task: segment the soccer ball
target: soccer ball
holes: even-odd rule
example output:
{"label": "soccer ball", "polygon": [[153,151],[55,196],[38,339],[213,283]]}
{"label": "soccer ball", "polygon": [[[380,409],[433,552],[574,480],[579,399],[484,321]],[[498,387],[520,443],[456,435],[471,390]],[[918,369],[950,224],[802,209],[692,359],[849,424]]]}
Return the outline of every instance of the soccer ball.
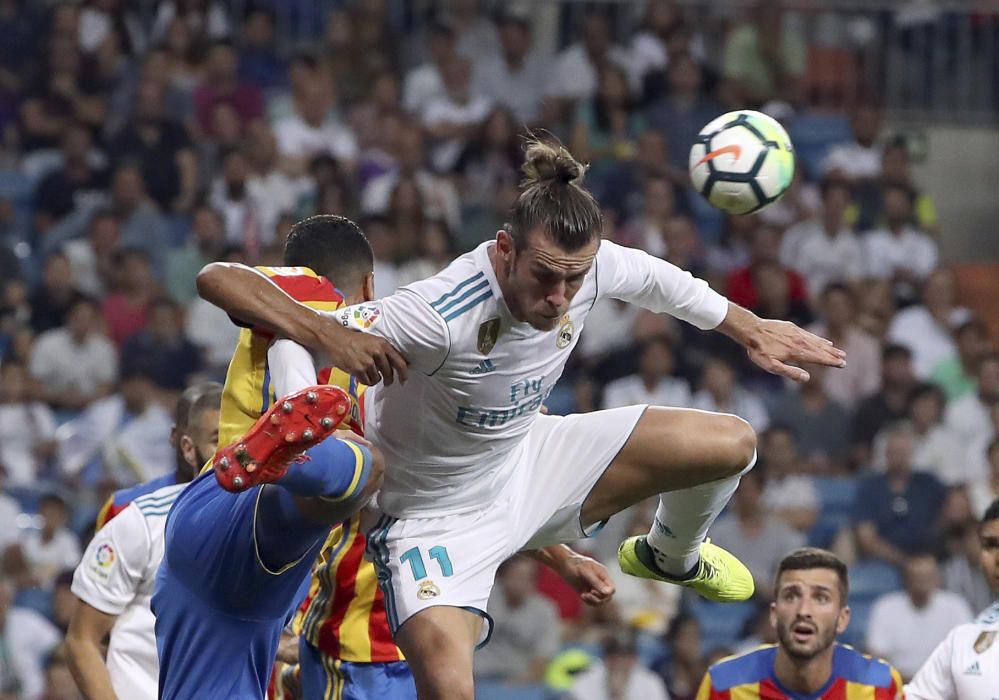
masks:
{"label": "soccer ball", "polygon": [[695,189],[714,206],[728,213],[738,215],[756,212],[777,201],[790,185],[794,174],[795,160],[792,146],[787,133],[777,121],[762,113],[748,110],[728,112],[710,122],[700,132],[691,149],[689,159],[689,171]]}

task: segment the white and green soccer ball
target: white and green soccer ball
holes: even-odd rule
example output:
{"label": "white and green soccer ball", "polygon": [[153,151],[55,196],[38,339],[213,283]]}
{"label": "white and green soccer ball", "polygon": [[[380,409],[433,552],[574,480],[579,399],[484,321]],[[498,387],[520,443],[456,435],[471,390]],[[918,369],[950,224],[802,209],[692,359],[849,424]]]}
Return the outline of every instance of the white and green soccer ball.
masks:
{"label": "white and green soccer ball", "polygon": [[795,162],[793,148],[787,133],[777,121],[762,113],[749,110],[740,110],[727,113],[713,120],[701,130],[690,151],[689,170],[694,188],[714,206],[728,213],[738,215],[756,212],[777,201],[790,186],[794,174]]}

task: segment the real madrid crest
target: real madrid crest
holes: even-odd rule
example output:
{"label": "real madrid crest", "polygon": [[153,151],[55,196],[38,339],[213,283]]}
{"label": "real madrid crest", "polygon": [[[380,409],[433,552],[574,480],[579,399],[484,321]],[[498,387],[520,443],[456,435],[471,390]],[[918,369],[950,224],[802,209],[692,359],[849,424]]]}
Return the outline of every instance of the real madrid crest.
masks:
{"label": "real madrid crest", "polygon": [[574,327],[569,314],[565,314],[560,320],[560,324],[556,338],[556,344],[559,349],[564,349],[572,342],[574,335]]}
{"label": "real madrid crest", "polygon": [[430,580],[424,580],[419,583],[417,594],[417,598],[420,600],[429,600],[440,596],[440,589]]}
{"label": "real madrid crest", "polygon": [[990,648],[994,642],[997,636],[997,631],[986,631],[979,634],[973,646],[976,653],[981,654]]}
{"label": "real madrid crest", "polygon": [[477,349],[483,355],[488,355],[494,347],[498,339],[500,324],[500,319],[496,318],[485,321],[479,326],[477,340]]}

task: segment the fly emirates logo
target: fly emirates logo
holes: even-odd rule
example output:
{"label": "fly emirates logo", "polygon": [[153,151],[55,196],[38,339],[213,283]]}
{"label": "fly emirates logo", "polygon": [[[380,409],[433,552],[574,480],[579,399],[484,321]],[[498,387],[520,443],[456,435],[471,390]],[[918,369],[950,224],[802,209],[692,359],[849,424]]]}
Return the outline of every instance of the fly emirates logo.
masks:
{"label": "fly emirates logo", "polygon": [[457,410],[456,422],[461,425],[473,428],[499,427],[513,419],[537,412],[554,388],[554,384],[546,385],[544,376],[519,381],[510,385],[509,392],[510,405],[506,408],[492,409],[475,407],[459,406]]}

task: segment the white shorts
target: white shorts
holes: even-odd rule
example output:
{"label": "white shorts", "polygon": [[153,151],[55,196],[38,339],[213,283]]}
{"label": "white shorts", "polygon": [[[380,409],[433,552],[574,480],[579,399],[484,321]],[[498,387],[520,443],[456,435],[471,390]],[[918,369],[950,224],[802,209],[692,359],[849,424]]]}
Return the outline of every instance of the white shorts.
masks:
{"label": "white shorts", "polygon": [[426,608],[442,605],[465,608],[480,615],[488,621],[481,643],[488,641],[493,623],[485,610],[499,565],[519,551],[570,542],[592,534],[594,523],[580,523],[580,512],[585,499],[631,435],[646,407],[633,406],[565,417],[540,415],[524,440],[508,458],[504,468],[515,472],[493,501],[480,510],[435,518],[415,518],[400,520],[384,514],[368,529],[368,555],[375,565],[393,633],[411,616]]}

